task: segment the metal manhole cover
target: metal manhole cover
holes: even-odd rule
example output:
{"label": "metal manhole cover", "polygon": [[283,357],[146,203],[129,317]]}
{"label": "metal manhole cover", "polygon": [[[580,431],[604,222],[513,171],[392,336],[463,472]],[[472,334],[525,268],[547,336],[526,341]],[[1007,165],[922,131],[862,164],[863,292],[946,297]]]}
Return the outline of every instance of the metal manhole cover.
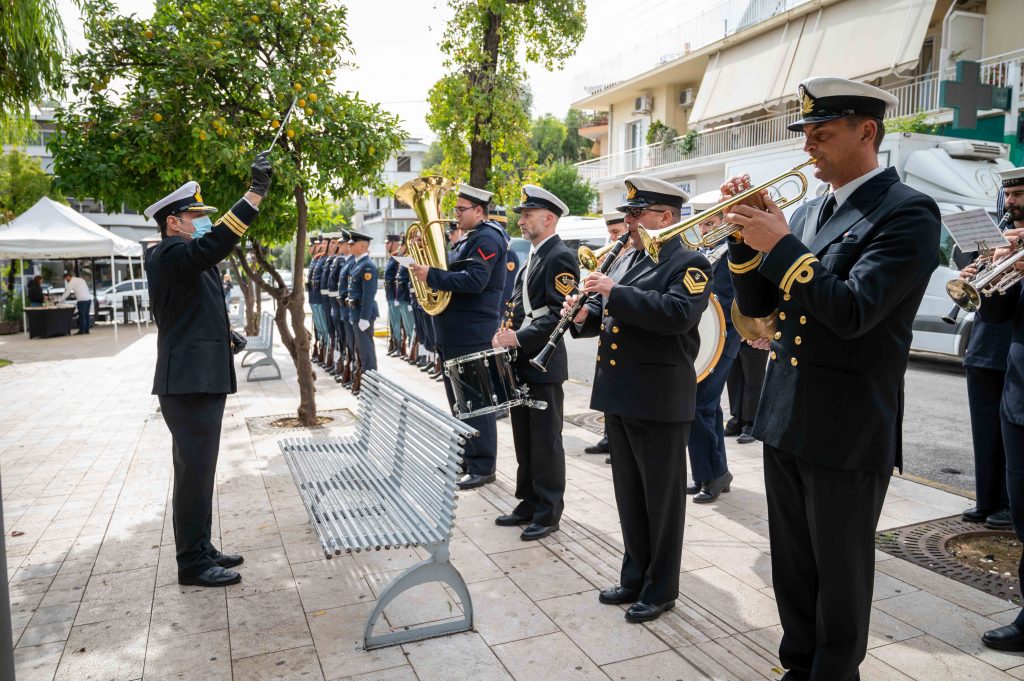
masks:
{"label": "metal manhole cover", "polygon": [[[978,524],[965,522],[959,515],[876,533],[875,544],[879,550],[912,563],[989,594],[1020,605],[1020,586],[1016,571],[1009,576],[979,569],[966,565],[950,553],[947,546],[952,538],[967,534],[976,534],[980,532]],[[1013,534],[991,532],[995,534]]]}
{"label": "metal manhole cover", "polygon": [[264,437],[270,435],[279,435],[292,434],[300,432],[322,432],[329,429],[353,425],[356,420],[353,412],[349,409],[325,410],[318,411],[317,415],[322,417],[326,416],[334,419],[331,423],[318,427],[276,427],[272,425],[275,421],[294,416],[294,414],[283,414],[246,418],[246,422],[251,435],[255,437]]}
{"label": "metal manhole cover", "polygon": [[577,426],[590,431],[596,434],[604,434],[604,414],[600,412],[591,411],[585,413],[565,416],[564,419]]}

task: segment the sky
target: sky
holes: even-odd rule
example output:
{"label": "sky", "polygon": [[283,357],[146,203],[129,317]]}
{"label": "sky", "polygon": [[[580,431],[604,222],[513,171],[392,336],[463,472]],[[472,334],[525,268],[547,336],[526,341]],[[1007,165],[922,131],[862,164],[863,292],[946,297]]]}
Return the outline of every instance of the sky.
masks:
{"label": "sky", "polygon": [[[450,13],[446,0],[348,0],[348,34],[353,43],[355,70],[339,72],[336,83],[338,89],[356,91],[366,100],[380,103],[386,109],[400,116],[409,135],[427,140],[435,138],[424,119],[429,109],[426,99],[429,89],[444,73],[443,56],[438,46]],[[534,116],[550,113],[562,118],[574,100],[584,94],[574,89],[575,76],[610,56],[628,51],[630,42],[642,40],[679,23],[703,7],[719,4],[723,0],[634,0],[625,4],[620,0],[587,0],[587,34],[561,72],[549,73],[538,67],[528,68],[528,74],[534,99]],[[71,46],[80,49],[86,45],[73,0],[58,0]],[[134,13],[144,18],[153,14],[153,0],[117,0],[125,14]]]}

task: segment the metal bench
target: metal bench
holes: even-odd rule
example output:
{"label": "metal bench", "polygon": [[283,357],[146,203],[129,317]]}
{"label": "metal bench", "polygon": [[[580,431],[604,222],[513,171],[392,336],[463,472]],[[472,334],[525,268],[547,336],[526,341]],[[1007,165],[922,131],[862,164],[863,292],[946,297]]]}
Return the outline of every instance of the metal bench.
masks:
{"label": "metal bench", "polygon": [[[461,473],[463,445],[478,432],[372,370],[364,375],[355,431],[350,437],[288,438],[279,443],[327,559],[343,553],[421,546],[430,552],[430,557],[404,571],[383,590],[364,628],[364,646],[366,650],[469,630],[473,623],[472,605],[466,583],[449,560],[449,544],[454,520],[456,480]],[[463,618],[373,636],[373,627],[387,605],[402,593],[420,584],[446,582],[462,600]]]}
{"label": "metal bench", "polygon": [[[273,316],[266,312],[262,312],[260,319],[259,331],[257,336],[246,336],[246,345],[241,363],[241,367],[246,367],[246,360],[252,355],[263,355],[259,360],[248,366],[247,382],[277,379],[281,378],[280,368],[273,357],[273,341],[274,321]],[[254,378],[253,374],[259,368],[264,366],[272,366],[277,374]]]}

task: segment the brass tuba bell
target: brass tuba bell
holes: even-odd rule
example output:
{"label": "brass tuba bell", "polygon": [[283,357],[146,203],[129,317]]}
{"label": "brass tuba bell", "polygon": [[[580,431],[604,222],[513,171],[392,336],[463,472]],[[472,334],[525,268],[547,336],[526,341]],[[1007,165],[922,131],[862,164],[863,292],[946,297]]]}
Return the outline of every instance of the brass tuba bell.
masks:
{"label": "brass tuba bell", "polygon": [[[439,176],[425,176],[405,182],[396,192],[396,198],[411,207],[420,221],[411,225],[406,232],[406,239],[409,255],[419,264],[443,270],[447,270],[444,222],[441,218],[441,200],[455,186],[452,180]],[[435,316],[443,312],[451,300],[451,292],[434,290],[415,277],[410,278],[419,304],[427,314]]]}

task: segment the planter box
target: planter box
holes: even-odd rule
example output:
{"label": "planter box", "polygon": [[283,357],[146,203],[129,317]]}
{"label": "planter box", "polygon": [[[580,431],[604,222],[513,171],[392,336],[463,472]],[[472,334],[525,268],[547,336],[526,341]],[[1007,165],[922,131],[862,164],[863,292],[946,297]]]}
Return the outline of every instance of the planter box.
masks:
{"label": "planter box", "polygon": [[21,320],[14,321],[0,321],[0,335],[7,335],[19,333],[23,332],[23,325]]}

